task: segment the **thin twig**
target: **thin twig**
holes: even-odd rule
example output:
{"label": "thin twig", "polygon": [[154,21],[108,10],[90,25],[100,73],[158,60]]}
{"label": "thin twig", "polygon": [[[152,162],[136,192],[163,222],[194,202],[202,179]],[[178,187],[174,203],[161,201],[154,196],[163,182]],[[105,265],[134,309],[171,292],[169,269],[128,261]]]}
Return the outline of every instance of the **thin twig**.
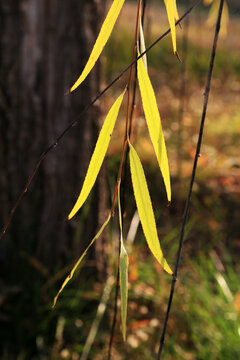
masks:
{"label": "thin twig", "polygon": [[[121,196],[122,210],[121,208],[122,216],[122,221],[124,221],[125,205],[126,186],[127,182],[127,170],[128,164],[129,146],[127,146],[125,153],[124,165],[123,178],[121,190]],[[119,291],[119,267],[118,265],[117,273],[116,286],[114,304],[114,314],[112,326],[111,331],[109,346],[109,353],[112,346],[112,343],[116,324],[117,312],[118,310],[117,303]],[[130,124],[128,134],[129,139],[131,136],[131,132],[133,115],[135,106],[136,88],[136,71],[135,69],[134,83],[132,101],[130,119]],[[118,260],[119,263],[120,249],[121,243],[119,238]],[[136,64],[135,62],[135,66],[136,68]],[[107,358],[110,359],[111,357]]]}
{"label": "thin twig", "polygon": [[[135,63],[135,71],[133,83],[132,101],[130,119],[130,123],[129,127],[128,136],[129,140],[131,139],[133,123],[136,106],[136,101],[137,81],[137,63]],[[124,219],[125,209],[125,205],[126,201],[125,200],[127,179],[128,169],[129,151],[129,147],[128,145],[125,155],[124,171],[122,185],[122,194],[121,198],[122,210],[122,219]],[[141,18],[142,26],[144,26],[145,15],[146,7],[146,0],[142,0],[142,14]],[[137,50],[135,54],[135,55],[137,59]]]}
{"label": "thin twig", "polygon": [[[131,88],[132,78],[133,64],[130,69],[128,83],[128,94],[126,116],[126,122],[124,139],[121,158],[118,174],[117,182],[113,199],[112,207],[111,211],[113,215],[114,209],[116,196],[119,188],[122,175],[122,170],[125,157],[125,166],[127,161],[126,153],[126,149],[128,149],[127,140],[129,137],[129,125],[132,121],[133,109],[131,109],[131,114],[129,119],[130,102]],[[114,314],[111,329],[108,350],[108,360],[112,359],[111,358],[112,347],[115,330],[117,317],[118,308],[117,304],[119,291],[119,287],[120,273],[119,266],[120,256],[121,242],[119,236],[118,253],[118,258],[117,273],[115,294],[114,305]],[[133,48],[131,60],[131,64],[133,62],[136,51],[138,37],[139,31],[139,19],[141,0],[138,0],[138,3],[136,19],[135,35]],[[124,183],[126,183],[126,171],[124,177]],[[124,209],[122,208],[121,212],[123,213]],[[125,185],[123,191],[125,191]],[[134,65],[136,66],[136,62]]]}
{"label": "thin twig", "polygon": [[167,326],[172,303],[179,266],[184,239],[186,225],[189,209],[193,186],[197,167],[198,159],[200,155],[201,146],[204,126],[206,115],[210,90],[213,69],[216,52],[217,45],[221,22],[222,11],[224,0],[221,0],[220,3],[213,44],[206,85],[204,95],[204,100],[198,140],[196,148],[196,152],[193,167],[189,189],[184,211],[183,218],[181,233],[179,242],[179,246],[177,256],[174,273],[173,275],[170,293],[167,310],[165,316],[163,328],[161,336],[159,349],[157,357],[157,360],[160,360],[164,343]]}
{"label": "thin twig", "polygon": [[[23,190],[20,194],[15,204],[12,208],[8,219],[5,224],[3,229],[0,235],[0,241],[5,234],[10,224],[15,213],[25,194],[28,190],[30,185],[35,177],[38,171],[41,164],[44,160],[50,151],[57,147],[59,143],[65,135],[67,133],[75,126],[76,126],[82,117],[94,103],[106,93],[134,64],[160,41],[170,33],[170,29],[169,29],[156,40],[142,53],[118,75],[115,79],[110,82],[108,86],[95,97],[85,108],[79,115],[79,116],[72,121],[63,131],[51,145],[40,155],[39,159],[34,168],[25,185]],[[176,23],[176,25],[180,23],[196,6],[200,4],[201,0],[197,0],[195,4],[188,9],[184,14]]]}

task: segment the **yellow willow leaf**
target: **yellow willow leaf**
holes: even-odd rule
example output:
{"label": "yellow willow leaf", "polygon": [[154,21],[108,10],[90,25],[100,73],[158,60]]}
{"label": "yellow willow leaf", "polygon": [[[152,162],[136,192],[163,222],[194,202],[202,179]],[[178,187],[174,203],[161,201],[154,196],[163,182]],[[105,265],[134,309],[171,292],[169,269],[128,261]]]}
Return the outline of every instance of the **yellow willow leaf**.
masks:
{"label": "yellow willow leaf", "polygon": [[142,59],[139,59],[137,69],[138,67],[138,77],[139,85],[143,106],[144,111],[150,136],[157,158],[162,174],[164,181],[166,189],[168,201],[171,202],[171,191],[169,169],[168,161],[165,143],[161,123],[160,117],[155,96],[148,74],[144,66]]}
{"label": "yellow willow leaf", "polygon": [[127,311],[128,289],[128,255],[123,243],[122,226],[122,217],[121,213],[120,196],[120,186],[119,184],[118,191],[118,204],[119,214],[120,236],[121,247],[120,252],[119,268],[120,278],[120,282],[121,304],[121,309],[122,327],[123,339],[125,342],[126,338],[126,327]]}
{"label": "yellow willow leaf", "polygon": [[59,296],[67,284],[72,278],[75,272],[79,266],[81,262],[85,256],[90,247],[92,246],[96,239],[100,236],[107,225],[111,217],[111,212],[108,216],[107,220],[104,223],[98,232],[92,240],[84,252],[78,260],[73,268],[67,277],[64,281],[59,291],[56,296],[55,295],[54,302],[52,308],[54,308],[58,299]]}
{"label": "yellow willow leaf", "polygon": [[167,12],[167,14],[171,31],[172,41],[173,46],[173,50],[175,54],[177,53],[176,44],[176,36],[175,21],[176,11],[174,1],[176,0],[164,0]]}
{"label": "yellow willow leaf", "polygon": [[[143,29],[141,15],[141,10],[139,13],[139,33],[140,43],[140,47],[141,53],[145,52],[146,49],[145,44],[144,34]],[[143,60],[143,61],[146,71],[148,71],[147,66],[147,57],[145,53],[142,58]]]}
{"label": "yellow willow leaf", "polygon": [[180,20],[179,19],[178,10],[177,9],[176,0],[173,0],[174,12],[174,16],[176,21]]}
{"label": "yellow willow leaf", "polygon": [[79,78],[78,79],[71,88],[70,92],[74,91],[85,79],[90,72],[94,66],[100,55],[103,49],[109,38],[115,23],[121,10],[125,0],[114,0],[110,9],[103,24],[97,39],[87,62]]}
{"label": "yellow willow leaf", "polygon": [[163,255],[158,238],[155,220],[151,201],[144,172],[139,158],[135,150],[131,144],[130,147],[130,165],[132,181],[135,198],[138,211],[144,234],[146,238],[149,247],[155,257],[158,261],[169,274],[172,274],[172,271]]}
{"label": "yellow willow leaf", "polygon": [[68,217],[69,221],[81,207],[87,198],[95,182],[105,156],[110,140],[118,114],[125,92],[125,90],[118,98],[113,105],[108,114],[104,122],[103,126],[101,130],[91,159],[83,185],[82,189],[78,198],[73,208]]}

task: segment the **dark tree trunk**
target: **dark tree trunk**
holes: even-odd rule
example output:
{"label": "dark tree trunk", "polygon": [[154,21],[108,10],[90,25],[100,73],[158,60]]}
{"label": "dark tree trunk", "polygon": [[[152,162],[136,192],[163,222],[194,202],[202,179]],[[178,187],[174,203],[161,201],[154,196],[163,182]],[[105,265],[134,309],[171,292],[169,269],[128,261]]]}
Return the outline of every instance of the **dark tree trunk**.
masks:
{"label": "dark tree trunk", "polygon": [[[1,218],[5,223],[11,209],[41,153],[81,111],[99,90],[99,63],[81,87],[73,95],[64,96],[65,91],[70,88],[84,66],[99,29],[99,21],[103,12],[103,1],[89,0],[21,0],[1,0],[0,91],[1,121],[0,125],[1,135],[1,173],[0,177],[1,193],[1,203],[0,212]],[[2,261],[10,249],[29,251],[44,263],[54,265],[61,255],[65,255],[72,250],[73,228],[78,226],[76,219],[69,223],[65,220],[79,193],[86,170],[99,130],[99,105],[96,105],[81,119],[78,126],[73,129],[47,158],[41,167],[37,178],[20,206],[5,238],[1,246],[1,255]],[[86,243],[93,234],[98,223],[99,210],[103,211],[104,203],[104,191],[99,191],[100,182],[92,201],[92,211],[85,224],[82,243]]]}
{"label": "dark tree trunk", "polygon": [[[0,187],[0,227],[6,222],[11,209],[23,188],[40,155],[57,137],[71,121],[79,115],[81,111],[100,90],[100,66],[98,62],[91,74],[77,91],[70,95],[64,95],[77,78],[86,62],[99,30],[105,4],[105,0],[0,0]],[[14,289],[20,293],[19,300],[16,304],[5,293],[3,309],[8,323],[1,327],[1,342],[11,342],[10,353],[18,353],[21,346],[30,338],[34,338],[37,331],[39,311],[37,303],[41,304],[41,287],[56,270],[73,261],[90,241],[100,223],[104,222],[106,201],[105,184],[103,170],[91,198],[79,215],[70,222],[65,220],[79,194],[100,127],[100,104],[96,104],[81,118],[77,126],[71,129],[58,146],[48,155],[19,207],[9,228],[0,245],[0,257],[2,298],[5,289]],[[92,259],[101,259],[96,263],[99,270],[103,271],[105,261],[99,257],[104,253],[102,243],[98,241],[98,245],[92,255]],[[37,302],[31,302],[35,292]]]}

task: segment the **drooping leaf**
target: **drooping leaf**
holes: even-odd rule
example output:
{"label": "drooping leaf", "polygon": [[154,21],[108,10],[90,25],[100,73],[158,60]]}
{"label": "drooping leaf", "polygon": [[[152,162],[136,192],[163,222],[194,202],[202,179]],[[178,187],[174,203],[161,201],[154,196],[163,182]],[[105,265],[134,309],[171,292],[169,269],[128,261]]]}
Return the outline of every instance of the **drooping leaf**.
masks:
{"label": "drooping leaf", "polygon": [[67,277],[64,281],[59,291],[56,296],[55,295],[54,302],[52,308],[56,307],[55,306],[59,296],[67,284],[72,278],[75,272],[79,266],[81,262],[85,256],[90,247],[92,246],[96,239],[100,236],[107,225],[111,217],[111,212],[108,216],[107,220],[104,223],[98,232],[92,240],[84,252],[80,257],[71,271]]}
{"label": "drooping leaf", "polygon": [[120,282],[121,304],[121,309],[122,327],[123,339],[125,342],[126,336],[126,327],[127,311],[128,289],[128,255],[123,242],[122,223],[121,207],[120,200],[120,186],[119,184],[118,193],[118,203],[119,215],[120,237],[120,247],[121,245],[120,252],[119,270],[120,276]]}
{"label": "drooping leaf", "polygon": [[[144,35],[141,16],[141,10],[139,13],[139,33],[140,43],[140,47],[141,53],[145,52],[146,49]],[[142,58],[146,71],[148,70],[147,67],[147,57],[145,53]]]}
{"label": "drooping leaf", "polygon": [[177,22],[179,20],[179,16],[177,8],[176,0],[173,0],[174,12],[174,17]]}
{"label": "drooping leaf", "polygon": [[136,203],[138,211],[144,234],[146,238],[149,247],[151,251],[155,257],[158,261],[169,274],[172,274],[172,271],[163,255],[157,233],[156,224],[155,220],[151,201],[144,172],[142,165],[136,151],[131,144],[130,146],[130,165],[132,181]]}
{"label": "drooping leaf", "polygon": [[143,106],[144,111],[150,136],[157,158],[162,174],[164,181],[166,189],[168,201],[171,202],[171,191],[169,169],[166,147],[162,128],[160,116],[154,92],[147,72],[144,66],[142,59],[139,59],[137,67],[138,69],[138,77],[139,85]]}
{"label": "drooping leaf", "polygon": [[109,38],[115,23],[121,10],[125,0],[114,0],[111,7],[101,28],[100,32],[87,62],[79,78],[78,79],[71,88],[70,92],[74,91],[85,79],[90,72],[94,66],[100,55],[103,49]]}
{"label": "drooping leaf", "polygon": [[172,41],[174,54],[177,54],[176,41],[176,33],[175,24],[175,20],[178,20],[178,15],[176,3],[176,0],[164,0],[167,12],[168,19],[171,31]]}
{"label": "drooping leaf", "polygon": [[95,182],[105,156],[110,140],[118,114],[125,92],[125,90],[118,98],[113,105],[108,114],[104,122],[103,126],[101,130],[92,156],[90,162],[81,192],[75,204],[68,217],[69,221],[81,207],[87,198]]}

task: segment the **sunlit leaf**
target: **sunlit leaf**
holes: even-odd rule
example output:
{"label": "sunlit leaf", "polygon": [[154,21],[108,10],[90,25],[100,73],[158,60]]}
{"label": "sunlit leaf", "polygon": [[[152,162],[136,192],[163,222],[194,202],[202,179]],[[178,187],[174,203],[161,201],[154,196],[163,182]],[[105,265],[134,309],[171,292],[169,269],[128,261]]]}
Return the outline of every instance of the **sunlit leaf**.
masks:
{"label": "sunlit leaf", "polygon": [[138,78],[141,95],[143,106],[144,111],[150,136],[157,158],[162,174],[164,181],[166,189],[168,201],[171,202],[171,191],[169,169],[168,161],[165,143],[161,123],[160,117],[155,96],[148,74],[144,66],[142,59],[138,59]]}
{"label": "sunlit leaf", "polygon": [[114,0],[110,9],[103,24],[97,39],[87,62],[79,78],[78,79],[71,88],[70,92],[74,91],[85,79],[90,72],[94,66],[100,55],[103,49],[109,38],[115,23],[121,10],[125,0]]}
{"label": "sunlit leaf", "polygon": [[[146,49],[145,44],[144,34],[143,29],[141,15],[141,10],[139,13],[139,33],[140,43],[140,47],[141,53],[145,52]],[[147,71],[147,57],[145,53],[142,58],[146,71]]]}
{"label": "sunlit leaf", "polygon": [[176,0],[173,0],[174,14],[175,21],[178,21],[179,20],[179,16],[177,8]]}
{"label": "sunlit leaf", "polygon": [[104,223],[98,232],[92,240],[84,252],[80,257],[73,268],[70,273],[64,281],[59,291],[56,296],[55,295],[54,302],[52,308],[54,308],[58,299],[59,296],[67,284],[72,278],[75,272],[79,266],[81,262],[85,256],[90,247],[92,246],[96,239],[100,236],[107,225],[111,217],[111,212],[108,216],[107,220]]}
{"label": "sunlit leaf", "polygon": [[87,198],[95,182],[105,156],[110,140],[118,114],[125,92],[125,90],[118,98],[113,105],[108,114],[104,122],[103,126],[101,130],[92,156],[90,162],[81,192],[73,208],[68,217],[68,219],[71,219],[81,207]]}
{"label": "sunlit leaf", "polygon": [[172,40],[173,48],[174,53],[177,54],[176,43],[176,37],[175,20],[179,19],[178,13],[177,11],[176,0],[164,0],[167,12],[167,14],[171,31]]}
{"label": "sunlit leaf", "polygon": [[120,283],[121,303],[121,307],[122,327],[123,339],[125,342],[126,336],[126,326],[127,310],[128,288],[128,255],[123,243],[122,224],[121,206],[120,203],[120,187],[119,185],[118,192],[118,204],[119,214],[120,236],[120,243],[121,243],[119,267],[120,279]]}
{"label": "sunlit leaf", "polygon": [[169,274],[172,274],[172,271],[163,255],[160,245],[157,233],[156,224],[155,220],[151,201],[144,172],[144,171],[139,158],[135,150],[131,144],[130,147],[130,165],[132,181],[134,192],[136,202],[139,215],[143,230],[145,236],[150,249],[155,257],[158,261]]}

